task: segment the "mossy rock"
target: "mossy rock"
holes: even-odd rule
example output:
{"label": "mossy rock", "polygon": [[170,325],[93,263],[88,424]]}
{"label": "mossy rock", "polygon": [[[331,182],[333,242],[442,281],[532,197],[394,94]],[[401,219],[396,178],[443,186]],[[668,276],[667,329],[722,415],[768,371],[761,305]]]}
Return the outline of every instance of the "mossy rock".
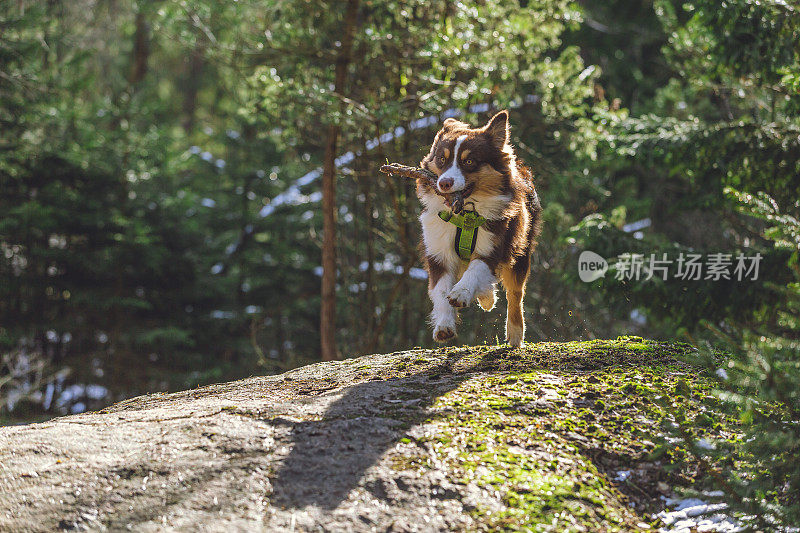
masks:
{"label": "mossy rock", "polygon": [[630,531],[658,527],[652,516],[676,487],[702,486],[701,467],[675,438],[677,429],[708,440],[734,434],[734,423],[706,407],[712,381],[689,364],[695,349],[684,344],[623,337],[613,340],[530,344],[516,350],[504,345],[415,350],[312,365],[277,376],[261,377],[172,394],[151,395],[127,400],[102,411],[0,430],[1,487],[14,487],[2,494],[6,513],[0,516],[0,530],[123,529],[147,530],[208,528],[222,530],[437,530]]}

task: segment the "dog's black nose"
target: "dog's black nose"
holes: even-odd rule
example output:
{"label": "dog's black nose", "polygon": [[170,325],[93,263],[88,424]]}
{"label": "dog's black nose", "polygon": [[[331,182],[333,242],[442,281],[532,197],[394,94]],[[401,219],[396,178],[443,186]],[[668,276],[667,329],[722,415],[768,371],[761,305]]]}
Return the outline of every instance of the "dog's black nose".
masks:
{"label": "dog's black nose", "polygon": [[447,191],[453,186],[454,182],[453,178],[440,178],[438,181],[438,187],[439,187],[441,191],[445,192]]}

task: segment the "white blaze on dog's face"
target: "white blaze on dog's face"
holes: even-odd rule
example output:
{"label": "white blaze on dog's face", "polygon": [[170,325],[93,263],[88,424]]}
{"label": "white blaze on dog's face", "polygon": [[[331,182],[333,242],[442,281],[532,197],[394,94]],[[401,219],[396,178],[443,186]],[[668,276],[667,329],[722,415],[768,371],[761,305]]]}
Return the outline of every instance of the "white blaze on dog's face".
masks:
{"label": "white blaze on dog's face", "polygon": [[509,143],[508,114],[505,110],[494,116],[483,128],[472,129],[468,124],[451,118],[444,121],[442,129],[437,133],[429,153],[421,162],[421,166],[437,174],[438,178],[436,187],[440,193],[453,193],[469,188],[473,194],[482,192],[493,195],[500,195],[508,190],[513,157],[513,152]]}
{"label": "white blaze on dog's face", "polygon": [[[453,151],[453,157],[449,165],[443,173],[439,176],[436,185],[440,192],[445,193],[456,192],[464,189],[466,185],[466,179],[459,163],[459,155],[463,142],[467,136],[461,135],[456,139]],[[449,152],[449,149],[445,148],[445,153]],[[441,157],[442,161],[444,161],[444,157]]]}

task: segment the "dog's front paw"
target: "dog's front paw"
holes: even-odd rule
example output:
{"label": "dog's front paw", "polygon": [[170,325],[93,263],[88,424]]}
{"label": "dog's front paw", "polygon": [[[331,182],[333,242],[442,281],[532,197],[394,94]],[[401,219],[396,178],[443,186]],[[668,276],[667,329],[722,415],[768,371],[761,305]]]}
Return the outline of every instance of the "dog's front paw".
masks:
{"label": "dog's front paw", "polygon": [[463,308],[468,306],[471,302],[473,295],[471,291],[467,288],[457,284],[450,292],[447,297],[450,304],[456,308]]}
{"label": "dog's front paw", "polygon": [[440,343],[444,343],[452,339],[456,336],[456,332],[454,327],[441,325],[442,326],[436,326],[433,331],[433,337],[436,342]]}

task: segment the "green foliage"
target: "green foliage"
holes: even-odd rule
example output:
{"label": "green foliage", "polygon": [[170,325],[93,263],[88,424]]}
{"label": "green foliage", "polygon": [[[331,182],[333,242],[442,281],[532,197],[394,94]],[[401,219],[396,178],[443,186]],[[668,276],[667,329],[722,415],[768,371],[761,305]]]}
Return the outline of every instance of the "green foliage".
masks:
{"label": "green foliage", "polygon": [[711,454],[720,467],[716,473],[719,483],[731,497],[735,509],[746,515],[745,520],[755,520],[758,526],[770,529],[777,524],[796,524],[800,518],[800,480],[796,460],[800,445],[800,338],[800,271],[797,260],[800,252],[800,223],[792,216],[781,214],[775,201],[765,194],[751,195],[732,190],[728,193],[738,200],[743,211],[769,223],[763,234],[777,248],[789,248],[791,252],[788,264],[794,274],[792,282],[772,289],[783,296],[775,310],[778,319],[772,323],[766,322],[753,330],[735,328],[733,334],[714,330],[728,352],[723,355],[709,351],[706,363],[710,369],[716,368],[717,388],[716,396],[727,409],[738,414],[743,432],[735,439],[721,440]]}
{"label": "green foliage", "polygon": [[[570,318],[571,308],[559,302],[569,290],[559,275],[570,257],[557,244],[558,234],[575,222],[569,186],[586,187],[586,180],[563,162],[592,151],[596,139],[583,136],[596,69],[584,66],[578,46],[561,41],[562,32],[580,25],[580,12],[566,0],[528,2],[493,1],[472,6],[447,2],[364,2],[360,10],[346,95],[332,94],[333,64],[344,11],[325,3],[198,2],[109,4],[90,8],[85,2],[5,2],[1,17],[0,184],[0,246],[0,338],[8,349],[24,344],[54,365],[77,368],[70,380],[110,383],[110,376],[122,376],[111,392],[123,396],[147,390],[195,385],[201,380],[288,368],[314,360],[318,349],[320,215],[316,182],[295,183],[321,160],[325,124],[341,123],[340,153],[357,152],[361,155],[339,171],[339,344],[345,354],[432,343],[425,325],[428,309],[425,281],[410,277],[409,268],[419,268],[417,206],[412,186],[376,176],[375,165],[389,157],[411,163],[420,159],[439,124],[412,130],[415,119],[486,103],[485,110],[464,116],[478,125],[494,109],[519,102],[513,122],[520,150],[536,165],[542,181],[563,184],[548,205],[548,255],[556,266],[532,286],[551,316]],[[494,339],[503,325],[499,310],[490,317],[466,316],[463,339]],[[538,337],[574,335],[584,325],[557,319],[536,326]],[[365,149],[367,141],[401,126],[406,133]]]}
{"label": "green foliage", "polygon": [[796,524],[800,518],[800,480],[796,463],[797,454],[800,449],[800,396],[797,385],[800,374],[800,345],[795,339],[771,337],[747,333],[742,340],[729,338],[729,354],[720,370],[717,396],[726,407],[737,411],[741,422],[741,432],[735,440],[719,440],[716,449],[706,452],[721,466],[716,472],[719,485],[725,490],[735,510],[755,519],[759,526],[771,529],[777,524]]}
{"label": "green foliage", "polygon": [[761,191],[755,194],[743,193],[732,188],[725,188],[725,194],[739,203],[739,212],[764,220],[769,225],[764,230],[764,237],[769,241],[773,242],[775,247],[789,250],[792,254],[788,265],[796,267],[800,250],[800,223],[796,217],[781,212],[777,202],[767,194]]}
{"label": "green foliage", "polygon": [[578,25],[567,32],[564,38],[565,42],[580,46],[582,55],[587,64],[600,66],[601,72],[594,89],[594,98],[599,101],[605,100],[623,105],[635,113],[649,109],[656,92],[674,76],[673,68],[661,52],[668,39],[668,34],[657,14],[651,0],[610,0],[603,2],[583,2],[582,24]]}
{"label": "green foliage", "polygon": [[[750,327],[775,321],[774,308],[785,296],[772,288],[790,281],[792,273],[785,268],[788,250],[764,246],[758,225],[751,222],[723,192],[727,186],[751,195],[767,194],[787,210],[787,215],[796,217],[800,192],[800,125],[796,112],[799,94],[792,88],[793,72],[797,74],[797,20],[795,8],[780,2],[728,2],[722,7],[716,2],[696,1],[681,6],[665,0],[655,3],[655,13],[663,24],[664,48],[651,60],[666,61],[668,75],[646,105],[637,105],[635,114],[598,105],[595,109],[599,133],[596,162],[590,163],[609,199],[598,199],[597,210],[602,216],[592,215],[576,227],[571,238],[584,247],[611,255],[627,252],[678,254],[683,251],[763,254],[764,262],[763,277],[746,288],[723,283],[678,285],[674,283],[639,285],[596,282],[604,300],[612,299],[628,312],[634,307],[647,316],[648,327],[667,335],[679,328],[703,336],[696,324],[703,317],[722,327],[727,318]],[[619,230],[624,223],[649,217],[652,223],[639,242]],[[603,220],[615,220],[614,224],[597,223]],[[768,53],[770,61],[760,60]]]}
{"label": "green foliage", "polygon": [[[660,252],[665,250],[706,252],[739,250],[764,256],[760,279],[750,284],[710,283],[630,285],[601,280],[594,284],[610,302],[630,302],[623,309],[635,307],[647,316],[650,326],[668,334],[680,328],[696,340],[705,338],[730,350],[719,371],[719,401],[741,417],[742,436],[729,442],[715,441],[716,450],[694,447],[695,453],[715,456],[709,465],[720,464],[712,481],[727,493],[727,499],[743,517],[755,515],[763,527],[798,523],[798,478],[793,459],[800,441],[797,392],[800,381],[798,310],[798,238],[800,146],[796,81],[800,68],[797,44],[799,28],[796,7],[787,3],[738,0],[724,3],[697,0],[678,6],[665,0],[655,4],[668,38],[662,52],[673,73],[646,107],[640,106],[636,115],[608,110],[597,114],[603,133],[597,162],[615,175],[609,189],[645,199],[634,216],[650,216],[653,228],[637,242],[618,230],[621,211],[607,207],[608,216],[589,216],[573,229],[573,238],[584,246],[613,255],[622,251]],[[714,371],[721,362],[718,356],[708,361]],[[619,202],[632,211],[628,195]]]}
{"label": "green foliage", "polygon": [[[719,3],[709,0],[700,0],[686,4],[686,10],[693,14],[693,18],[687,26],[687,31],[700,30],[705,35],[698,53],[706,52],[717,65],[717,73],[723,77],[730,73],[756,80],[760,84],[769,86],[780,83],[781,75],[789,69],[796,71],[800,61],[800,52],[796,45],[800,30],[800,20],[796,4],[779,0],[769,0],[762,2],[754,2],[746,0],[735,0],[727,2],[721,10]],[[774,90],[780,90],[780,86],[775,86]]]}

